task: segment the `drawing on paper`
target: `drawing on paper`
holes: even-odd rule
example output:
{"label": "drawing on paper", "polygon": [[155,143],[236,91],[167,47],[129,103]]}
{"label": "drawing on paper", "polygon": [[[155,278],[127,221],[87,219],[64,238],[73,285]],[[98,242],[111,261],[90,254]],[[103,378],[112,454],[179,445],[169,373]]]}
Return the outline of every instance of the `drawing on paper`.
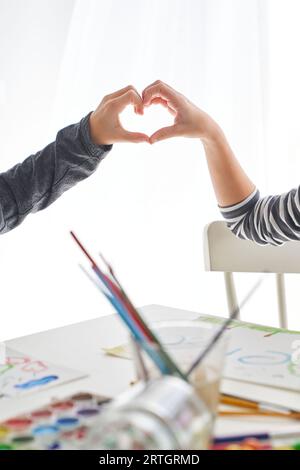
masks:
{"label": "drawing on paper", "polygon": [[46,361],[38,360],[20,352],[7,348],[5,364],[0,365],[0,400],[6,398],[16,398],[28,393],[46,388],[51,386],[58,385],[82,378],[85,374],[62,367],[51,364]]}
{"label": "drawing on paper", "polygon": [[[293,345],[300,337],[300,332],[259,325],[238,321],[234,321],[230,328],[230,336],[223,376],[225,378],[248,382],[291,390],[300,391],[300,364],[293,362]],[[207,334],[207,328],[200,329],[196,328],[189,334],[183,333],[179,326],[173,327],[169,326],[156,331],[159,335],[161,340],[171,354],[173,350],[185,347],[201,349],[206,342]],[[107,354],[125,358],[131,358],[129,345],[121,345],[105,350]],[[202,315],[194,322],[200,322],[217,327],[224,322],[223,318],[206,315]]]}

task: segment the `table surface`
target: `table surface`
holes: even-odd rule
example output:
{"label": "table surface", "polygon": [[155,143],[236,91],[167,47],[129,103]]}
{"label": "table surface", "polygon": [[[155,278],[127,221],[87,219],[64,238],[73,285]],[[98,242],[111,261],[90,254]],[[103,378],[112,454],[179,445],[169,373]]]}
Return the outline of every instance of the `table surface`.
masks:
{"label": "table surface", "polygon": [[[0,405],[0,421],[19,414],[31,411],[35,408],[46,405],[49,400],[55,398],[60,399],[80,391],[84,391],[111,396],[115,396],[126,389],[135,377],[132,361],[125,359],[107,356],[102,349],[112,347],[127,342],[128,338],[127,332],[116,314],[110,314],[95,319],[7,341],[7,346],[39,359],[87,373],[87,377],[23,397],[16,400],[4,400]],[[244,417],[232,418],[218,418],[216,425],[216,434],[221,435],[227,434],[266,431],[288,431],[295,430],[300,431],[300,424],[292,420],[286,419],[253,417],[245,419]],[[198,317],[199,313],[157,305],[149,305],[140,309],[147,321],[174,320],[192,320]],[[246,385],[248,389],[252,384],[245,384],[234,381],[224,380],[222,386],[238,395],[242,395]]]}

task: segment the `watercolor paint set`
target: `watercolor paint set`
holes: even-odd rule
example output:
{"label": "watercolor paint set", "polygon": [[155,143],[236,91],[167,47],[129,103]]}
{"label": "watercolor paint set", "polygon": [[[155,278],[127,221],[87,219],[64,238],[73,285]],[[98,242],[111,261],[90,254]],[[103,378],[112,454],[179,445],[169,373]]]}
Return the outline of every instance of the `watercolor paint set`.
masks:
{"label": "watercolor paint set", "polygon": [[107,397],[94,395],[87,393],[78,393],[60,401],[54,400],[42,408],[36,409],[28,413],[17,416],[0,423],[0,450],[43,450],[76,449],[84,448],[89,430],[94,424],[111,399]]}

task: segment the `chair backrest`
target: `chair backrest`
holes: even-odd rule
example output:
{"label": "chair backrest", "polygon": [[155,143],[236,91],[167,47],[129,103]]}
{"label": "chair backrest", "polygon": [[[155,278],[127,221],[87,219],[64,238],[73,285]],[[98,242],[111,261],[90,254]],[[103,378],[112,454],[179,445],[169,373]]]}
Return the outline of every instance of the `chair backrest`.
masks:
{"label": "chair backrest", "polygon": [[280,326],[287,327],[286,303],[285,299],[284,278],[284,273],[300,273],[300,243],[294,242],[288,242],[282,246],[278,247],[268,245],[264,246],[258,245],[251,241],[238,239],[228,228],[225,221],[217,221],[209,224],[205,227],[204,234],[204,250],[205,270],[212,271],[224,272],[229,312],[238,306],[232,272],[267,272],[276,274]]}
{"label": "chair backrest", "polygon": [[267,245],[265,246],[259,245],[250,241],[237,238],[226,226],[226,222],[220,221],[209,223],[205,228],[204,233],[204,247],[205,269],[209,271],[236,272],[259,272],[282,273],[300,273],[300,242],[289,242],[279,247]]}

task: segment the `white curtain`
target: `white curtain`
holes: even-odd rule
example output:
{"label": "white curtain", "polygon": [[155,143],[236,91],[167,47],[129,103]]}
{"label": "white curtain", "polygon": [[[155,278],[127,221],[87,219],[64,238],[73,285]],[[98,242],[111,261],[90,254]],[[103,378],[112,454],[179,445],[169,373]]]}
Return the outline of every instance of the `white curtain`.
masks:
{"label": "white curtain", "polygon": [[[290,51],[291,43],[295,50],[299,39],[295,19],[300,10],[297,1],[239,0],[50,0],[0,0],[0,170],[3,171],[50,142],[59,128],[76,121],[96,106],[104,95],[128,84],[134,84],[139,91],[158,78],[168,82],[214,116],[224,129],[241,162],[262,191],[274,190],[285,159],[285,135],[294,127],[295,108],[294,93],[300,98],[296,77],[290,78],[297,56]],[[202,233],[205,224],[220,217],[208,176],[202,148],[198,141],[174,140],[152,146],[117,145],[101,165],[96,174],[67,193],[47,210],[28,218],[20,227],[0,239],[1,337],[6,338],[87,319],[111,311],[105,302],[82,275],[76,263],[83,260],[67,233],[72,228],[95,253],[100,250],[111,260],[136,304],[157,303],[223,315],[227,312],[222,275],[208,275],[203,272]],[[275,303],[265,306],[266,289],[245,310],[245,319],[276,324]],[[135,118],[129,109],[123,121],[128,127],[150,130],[170,120],[164,110],[156,109],[147,112],[144,120]],[[287,158],[297,167],[297,129]],[[273,71],[282,69],[277,59],[278,45],[286,72],[274,78]],[[285,166],[286,189],[298,182]],[[243,295],[254,276],[246,276],[238,283]],[[291,122],[288,115],[289,106],[294,110]],[[281,121],[286,134],[278,133]],[[280,103],[283,115],[276,114]],[[278,157],[276,171],[272,161]],[[292,18],[294,30],[289,30]],[[294,320],[299,325],[295,311]]]}

